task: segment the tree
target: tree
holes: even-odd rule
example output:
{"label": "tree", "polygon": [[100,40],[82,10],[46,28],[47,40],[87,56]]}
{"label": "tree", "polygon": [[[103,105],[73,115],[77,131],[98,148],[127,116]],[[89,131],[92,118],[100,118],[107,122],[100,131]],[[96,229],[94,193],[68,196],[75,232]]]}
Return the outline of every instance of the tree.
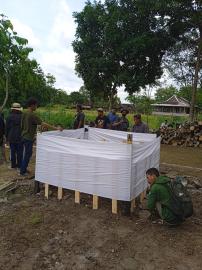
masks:
{"label": "tree", "polygon": [[178,92],[176,88],[172,86],[171,86],[164,88],[160,88],[156,90],[155,97],[155,101],[158,103],[164,102],[173,95],[177,95]]}
{"label": "tree", "polygon": [[12,23],[5,16],[1,14],[0,17],[0,45],[1,43],[0,50],[0,71],[2,75],[1,76],[1,84],[5,89],[5,96],[1,109],[2,110],[6,104],[8,98],[9,86],[9,82],[11,70],[15,65],[19,65],[24,61],[26,60],[29,54],[32,50],[32,49],[25,46],[28,42],[27,40],[18,36],[16,32],[14,32]]}
{"label": "tree", "polygon": [[196,96],[199,79],[199,74],[201,69],[202,55],[202,19],[201,21],[202,13],[202,4],[201,0],[193,0],[185,1],[176,0],[172,1],[168,0],[159,0],[154,2],[154,6],[156,10],[156,15],[158,12],[158,16],[166,22],[166,26],[168,30],[170,36],[174,41],[174,45],[181,44],[181,48],[189,48],[188,46],[191,39],[193,51],[193,56],[194,72],[192,88],[192,95],[190,111],[190,117],[191,121],[194,119],[195,111]]}
{"label": "tree", "polygon": [[[93,4],[88,1],[82,12],[74,13],[75,22],[77,23],[76,38],[73,43],[73,47],[76,54],[76,68],[77,74],[83,78],[86,88],[91,92],[91,99],[99,92],[103,92],[104,96],[108,97],[111,108],[113,98],[117,93],[117,88],[123,84],[127,92],[131,94],[139,91],[141,87],[155,83],[156,79],[162,75],[161,62],[163,55],[172,42],[167,36],[167,32],[161,27],[162,22],[158,20],[150,10],[151,5],[146,5],[140,1],[129,0],[125,1],[106,0],[103,4],[95,1]],[[159,28],[155,25],[158,24]]]}

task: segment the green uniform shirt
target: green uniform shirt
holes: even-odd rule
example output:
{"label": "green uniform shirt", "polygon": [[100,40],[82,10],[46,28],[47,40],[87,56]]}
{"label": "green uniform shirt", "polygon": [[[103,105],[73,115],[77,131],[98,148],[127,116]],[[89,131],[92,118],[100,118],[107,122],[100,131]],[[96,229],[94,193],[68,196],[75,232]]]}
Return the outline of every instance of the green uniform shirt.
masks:
{"label": "green uniform shirt", "polygon": [[35,113],[28,111],[24,113],[23,112],[22,118],[22,122],[21,126],[22,134],[21,132],[22,138],[33,141],[36,133],[37,127],[37,125],[41,125],[42,121]]}
{"label": "green uniform shirt", "polygon": [[175,220],[176,220],[176,216],[174,215],[170,209],[170,202],[171,196],[169,192],[168,186],[167,186],[170,181],[170,180],[168,177],[164,176],[159,176],[156,180],[152,185],[148,196],[147,206],[151,213],[155,210],[156,206],[157,201],[158,202],[161,204],[162,208],[162,213],[163,219],[167,221],[168,222]]}

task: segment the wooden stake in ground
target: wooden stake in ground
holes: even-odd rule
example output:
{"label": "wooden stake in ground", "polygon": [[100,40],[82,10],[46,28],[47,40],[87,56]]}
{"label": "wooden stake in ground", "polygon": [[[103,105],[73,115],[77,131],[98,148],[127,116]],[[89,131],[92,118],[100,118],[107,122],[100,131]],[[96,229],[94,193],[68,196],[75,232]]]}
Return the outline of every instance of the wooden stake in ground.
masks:
{"label": "wooden stake in ground", "polygon": [[61,200],[63,195],[63,191],[62,187],[58,187],[58,200]]}
{"label": "wooden stake in ground", "polygon": [[49,194],[49,184],[45,184],[45,196],[48,200]]}
{"label": "wooden stake in ground", "polygon": [[93,195],[93,208],[94,210],[98,209],[98,201],[99,197],[97,195]]}
{"label": "wooden stake in ground", "polygon": [[79,191],[75,191],[75,203],[80,204],[80,192]]}

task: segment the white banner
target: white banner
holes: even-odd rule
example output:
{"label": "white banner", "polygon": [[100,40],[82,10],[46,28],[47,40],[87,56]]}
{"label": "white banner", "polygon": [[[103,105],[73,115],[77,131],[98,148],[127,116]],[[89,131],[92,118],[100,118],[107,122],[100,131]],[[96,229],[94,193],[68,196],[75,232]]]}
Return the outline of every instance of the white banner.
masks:
{"label": "white banner", "polygon": [[153,134],[133,134],[133,144],[129,144],[125,143],[127,138],[127,132],[89,128],[87,133],[85,129],[71,130],[66,130],[62,132],[56,131],[46,132],[37,136],[36,170],[35,179],[41,182],[56,186],[113,199],[129,201],[136,197],[146,188],[147,184],[145,176],[146,169],[153,167],[159,168],[160,146],[160,138],[156,138]]}

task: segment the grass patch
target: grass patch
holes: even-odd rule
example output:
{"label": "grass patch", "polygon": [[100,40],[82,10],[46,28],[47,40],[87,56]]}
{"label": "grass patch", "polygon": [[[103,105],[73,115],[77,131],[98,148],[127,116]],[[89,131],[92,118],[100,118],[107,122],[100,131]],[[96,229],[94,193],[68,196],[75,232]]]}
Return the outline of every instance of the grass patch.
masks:
{"label": "grass patch", "polygon": [[[40,108],[37,110],[37,114],[41,117],[42,120],[51,124],[56,125],[60,124],[61,125],[65,128],[69,129],[73,127],[73,124],[76,112],[72,109],[67,109],[63,106],[60,107],[56,106],[58,107],[48,107]],[[150,129],[154,129],[154,130],[159,128],[162,122],[164,122],[166,118],[167,119],[169,123],[181,123],[189,120],[188,115],[187,117],[177,116],[171,116],[151,115],[142,115],[142,120],[148,124]],[[93,110],[89,111],[90,110],[84,110],[85,116],[85,120],[88,121],[94,121],[97,115],[97,111]],[[133,125],[133,115],[135,114],[128,114],[127,117],[129,121],[130,125],[130,129]],[[198,119],[202,121],[202,115],[199,115]]]}
{"label": "grass patch", "polygon": [[33,213],[29,220],[29,222],[31,225],[35,225],[39,224],[43,222],[43,218],[41,214],[37,213]]}

